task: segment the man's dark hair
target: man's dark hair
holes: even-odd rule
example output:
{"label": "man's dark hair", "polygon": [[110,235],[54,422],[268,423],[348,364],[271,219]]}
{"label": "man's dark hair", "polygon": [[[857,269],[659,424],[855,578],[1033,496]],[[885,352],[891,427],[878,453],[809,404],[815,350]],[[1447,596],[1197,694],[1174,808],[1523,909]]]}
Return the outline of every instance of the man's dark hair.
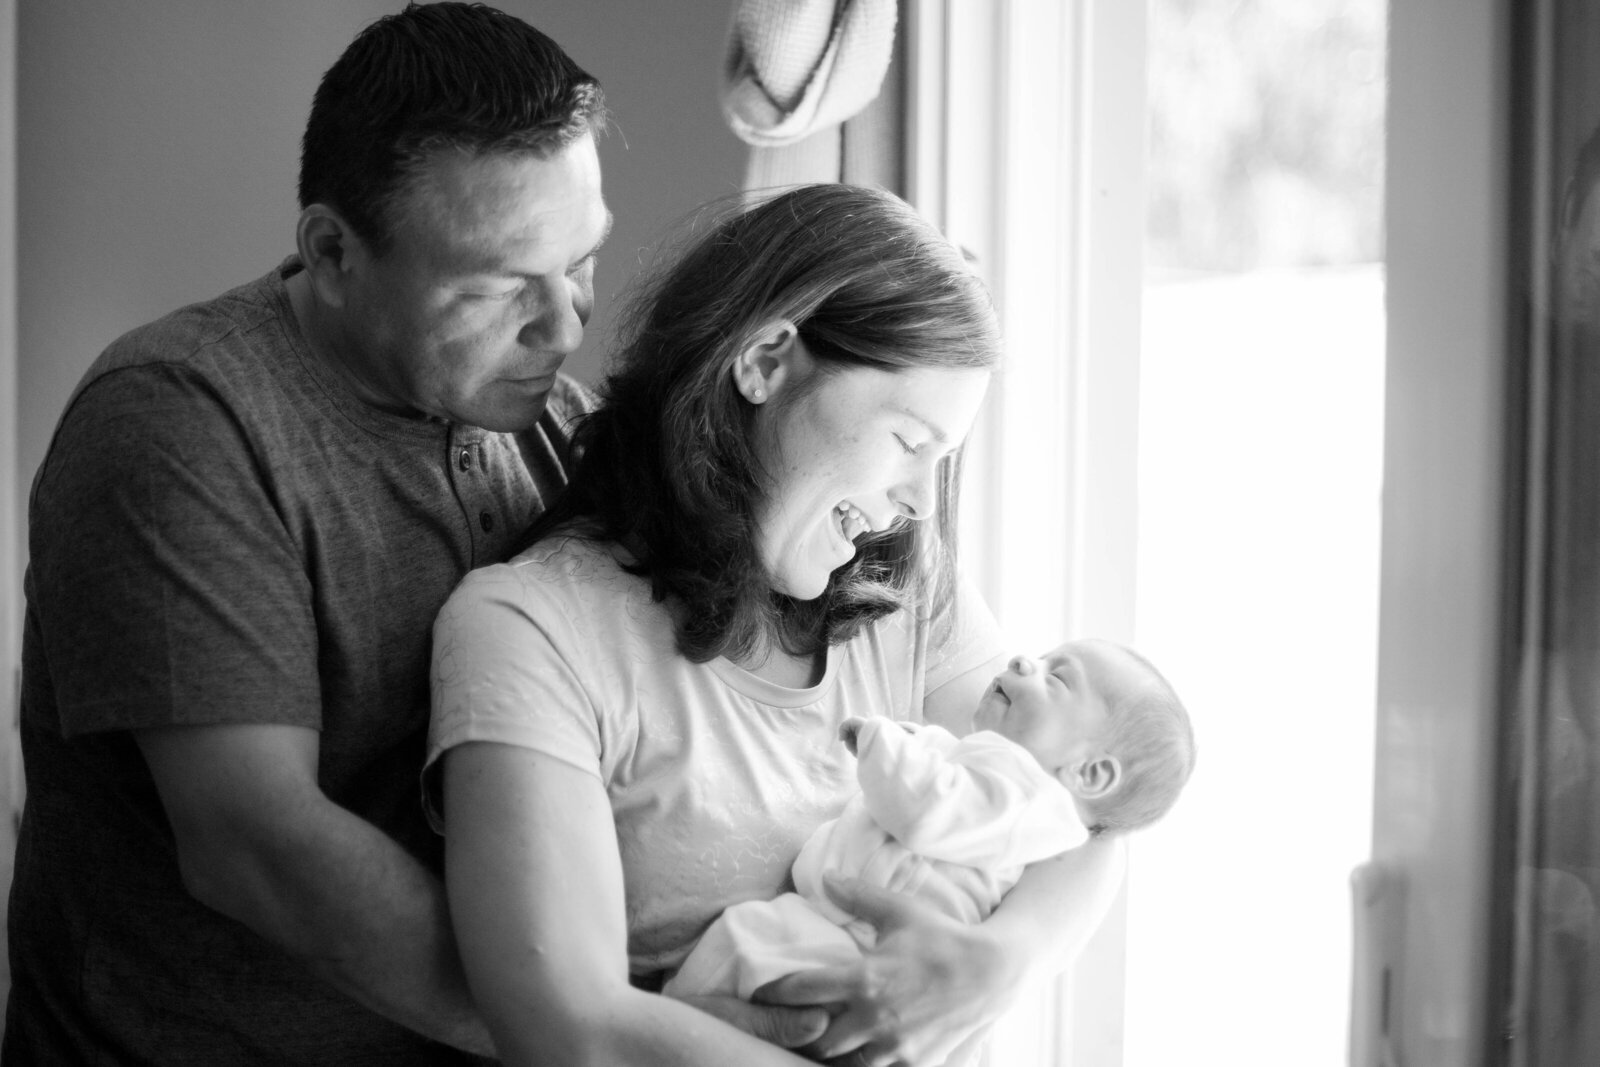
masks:
{"label": "man's dark hair", "polygon": [[542,156],[556,152],[586,134],[600,132],[607,120],[601,88],[553,40],[523,21],[480,3],[409,4],[402,12],[381,18],[360,33],[324,76],[316,92],[302,143],[299,197],[301,208],[317,202],[333,208],[380,255],[389,246],[397,220],[397,208],[421,166],[440,151],[454,149],[470,155],[527,152]]}
{"label": "man's dark hair", "polygon": [[868,622],[906,605],[938,613],[953,593],[956,460],[942,464],[938,516],[930,522],[900,522],[865,539],[852,562],[834,572],[821,598],[803,602],[775,592],[759,556],[755,515],[766,482],[759,459],[755,408],[738,393],[730,370],[736,357],[778,321],[791,322],[818,365],[812,381],[853,368],[994,368],[1000,356],[998,324],[987,290],[958,250],[904,202],[885,192],[843,185],[811,185],[785,192],[723,219],[629,302],[622,345],[602,390],[604,404],[575,431],[577,458],[568,490],[529,532],[529,544],[560,529],[622,544],[636,557],[635,572],[650,577],[656,598],[678,601],[677,648],[696,663],[724,654],[736,660],[763,649],[772,638],[791,654],[807,654],[847,639]]}

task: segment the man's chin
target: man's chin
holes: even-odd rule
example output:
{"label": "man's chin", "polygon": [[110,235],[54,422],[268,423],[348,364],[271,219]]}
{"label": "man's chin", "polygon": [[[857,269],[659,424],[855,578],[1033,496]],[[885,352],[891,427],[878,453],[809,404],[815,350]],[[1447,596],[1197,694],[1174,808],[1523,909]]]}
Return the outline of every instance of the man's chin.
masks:
{"label": "man's chin", "polygon": [[503,400],[495,404],[472,408],[453,421],[492,432],[513,433],[529,430],[537,424],[546,410],[549,392],[548,381],[542,388],[529,390],[527,394],[512,401]]}

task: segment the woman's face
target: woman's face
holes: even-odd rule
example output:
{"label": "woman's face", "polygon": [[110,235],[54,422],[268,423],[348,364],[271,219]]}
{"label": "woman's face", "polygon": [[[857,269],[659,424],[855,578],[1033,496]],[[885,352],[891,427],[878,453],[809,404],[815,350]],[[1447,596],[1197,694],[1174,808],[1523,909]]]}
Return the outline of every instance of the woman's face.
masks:
{"label": "woman's face", "polygon": [[[936,474],[939,461],[960,446],[972,425],[989,382],[988,370],[959,368],[921,368],[887,371],[856,366],[824,375],[805,359],[797,379],[794,374],[761,410],[761,458],[771,481],[757,512],[760,554],[777,591],[804,601],[821,596],[832,573],[855,557],[855,539],[869,532],[884,530],[901,517],[920,520],[932,517],[937,501]],[[790,401],[782,394],[813,374],[812,387]]]}

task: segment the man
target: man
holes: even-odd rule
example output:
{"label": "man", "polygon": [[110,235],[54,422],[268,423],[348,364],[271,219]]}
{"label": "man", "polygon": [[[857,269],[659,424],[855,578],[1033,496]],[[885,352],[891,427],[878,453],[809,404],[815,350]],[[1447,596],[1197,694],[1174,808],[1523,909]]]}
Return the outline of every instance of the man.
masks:
{"label": "man", "polygon": [[600,86],[538,30],[490,8],[451,3],[410,7],[365,29],[326,74],[316,94],[303,144],[296,255],[254,282],[130,332],[100,356],[71,398],[32,490],[21,725],[28,784],[9,918],[13,980],[3,1053],[8,1064],[436,1064],[493,1052],[464,987],[437,874],[442,844],[423,823],[418,781],[428,709],[428,643],[433,614],[467,568],[502,558],[563,477],[569,420],[588,405],[582,390],[556,371],[579,343],[591,307],[594,258],[608,228],[594,138],[606,121]]}

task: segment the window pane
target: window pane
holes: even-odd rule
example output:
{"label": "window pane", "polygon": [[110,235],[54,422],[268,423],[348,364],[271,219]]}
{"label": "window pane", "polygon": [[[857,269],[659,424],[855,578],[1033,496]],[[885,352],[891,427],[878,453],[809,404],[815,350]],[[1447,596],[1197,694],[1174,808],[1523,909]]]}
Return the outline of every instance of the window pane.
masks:
{"label": "window pane", "polygon": [[1349,872],[1370,854],[1384,334],[1381,217],[1386,10],[1380,0],[1150,0],[1150,153],[1141,386],[1138,644],[1169,675],[1195,719],[1199,753],[1195,775],[1173,815],[1134,840],[1129,907],[1126,1067],[1154,1067],[1226,1055],[1229,1063],[1344,1065],[1350,978]]}

